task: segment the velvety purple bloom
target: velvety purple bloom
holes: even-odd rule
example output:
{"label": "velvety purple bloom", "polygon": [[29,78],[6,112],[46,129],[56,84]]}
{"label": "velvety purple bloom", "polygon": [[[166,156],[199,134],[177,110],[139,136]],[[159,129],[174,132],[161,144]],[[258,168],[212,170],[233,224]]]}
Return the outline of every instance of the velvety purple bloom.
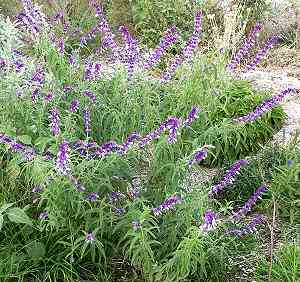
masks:
{"label": "velvety purple bloom", "polygon": [[69,158],[68,154],[69,148],[69,143],[65,140],[60,144],[56,162],[56,169],[59,173],[63,175],[67,175],[70,171],[68,158]]}
{"label": "velvety purple bloom", "polygon": [[119,148],[118,153],[121,154],[125,154],[128,150],[133,144],[133,143],[141,138],[140,134],[139,134],[135,132],[134,132],[130,134],[124,143],[119,146]]}
{"label": "velvety purple bloom", "polygon": [[90,193],[86,196],[86,199],[89,201],[96,201],[99,197],[98,193],[94,192],[92,192]]}
{"label": "velvety purple bloom", "polygon": [[242,123],[256,120],[266,112],[268,111],[278,104],[287,96],[291,94],[296,94],[298,93],[296,89],[289,88],[276,95],[272,96],[271,98],[267,99],[257,107],[256,107],[254,111],[244,116],[234,119],[235,122]]}
{"label": "velvety purple bloom", "polygon": [[69,64],[74,66],[76,64],[77,60],[77,56],[75,52],[72,52],[72,53],[69,58]]}
{"label": "velvety purple bloom", "polygon": [[191,125],[193,121],[199,117],[198,114],[200,111],[201,110],[197,107],[193,107],[191,111],[188,115],[188,118],[184,121],[183,126],[184,128],[187,127]]}
{"label": "velvety purple bloom", "polygon": [[114,141],[113,140],[102,144],[102,145],[98,147],[94,153],[93,153],[91,157],[97,156],[101,158],[103,158],[107,156],[110,153],[119,149],[119,148],[118,144]]}
{"label": "velvety purple bloom", "polygon": [[126,211],[125,208],[115,208],[113,209],[116,214],[120,216],[121,215],[125,214]]}
{"label": "velvety purple bloom", "polygon": [[258,51],[258,52],[253,60],[248,63],[247,64],[244,69],[243,72],[244,73],[254,69],[266,56],[270,49],[279,41],[279,37],[275,36],[272,36],[272,37],[268,39],[262,49]]}
{"label": "velvety purple bloom", "polygon": [[36,155],[36,151],[35,153],[34,149],[28,148],[23,152],[23,159],[26,161],[31,161]]}
{"label": "velvety purple bloom", "polygon": [[51,122],[51,129],[54,136],[57,136],[60,132],[60,120],[58,111],[54,108],[53,108],[49,110],[50,116],[49,114],[49,118]]}
{"label": "velvety purple bloom", "polygon": [[266,192],[267,191],[267,187],[264,185],[263,185],[257,189],[245,204],[244,206],[232,215],[231,219],[234,220],[239,220],[248,213],[260,198],[261,198],[262,194]]}
{"label": "velvety purple bloom", "polygon": [[134,221],[132,221],[132,227],[134,231],[136,231],[140,229],[141,228],[141,224],[140,221],[136,220]]}
{"label": "velvety purple bloom", "polygon": [[183,61],[183,58],[181,56],[177,55],[176,55],[174,60],[169,63],[167,67],[165,72],[162,77],[162,83],[167,82],[171,80],[179,66],[182,65]]}
{"label": "velvety purple bloom", "polygon": [[253,46],[255,42],[255,38],[262,28],[262,24],[258,23],[257,23],[250,32],[247,38],[240,49],[239,50],[234,56],[231,61],[228,65],[227,68],[230,70],[234,70],[239,63],[240,63],[241,59],[245,57],[249,52],[249,51]]}
{"label": "velvety purple bloom", "polygon": [[252,233],[256,231],[257,225],[260,225],[265,219],[265,217],[261,214],[256,214],[249,224],[246,225],[240,229],[232,229],[227,231],[226,233],[230,235],[234,235],[240,237],[244,236],[250,233]]}
{"label": "velvety purple bloom", "polygon": [[124,61],[127,65],[128,77],[129,81],[132,78],[134,71],[135,66],[138,64],[140,58],[139,51],[138,43],[136,39],[132,37],[127,28],[123,26],[122,25],[119,29],[123,36],[124,42],[124,47],[122,51],[122,56]]}
{"label": "velvety purple bloom", "polygon": [[93,232],[88,232],[86,235],[85,241],[88,243],[90,243],[94,241],[94,237],[92,233]]}
{"label": "velvety purple bloom", "polygon": [[182,201],[182,200],[179,196],[175,195],[173,195],[171,196],[165,200],[162,204],[157,207],[152,209],[154,216],[156,216],[156,217],[160,216],[165,212],[169,210],[175,206],[176,205],[181,203]]}
{"label": "velvety purple bloom", "polygon": [[25,64],[20,60],[16,60],[15,62],[14,60],[14,64],[16,71],[17,73],[18,71],[18,73],[22,71],[22,70],[25,66]]}
{"label": "velvety purple bloom", "polygon": [[38,87],[43,87],[44,83],[45,71],[43,69],[39,69],[37,70],[32,74],[31,79],[30,81]]}
{"label": "velvety purple bloom", "polygon": [[250,163],[246,160],[243,159],[236,161],[227,171],[225,176],[223,178],[219,183],[214,185],[209,192],[209,195],[217,194],[225,187],[233,183],[237,174],[238,174],[242,167],[247,165]]}
{"label": "velvety purple bloom", "polygon": [[131,199],[135,199],[139,197],[141,192],[140,189],[140,187],[135,187],[131,189],[128,191],[128,194]]}
{"label": "velvety purple bloom", "polygon": [[125,198],[125,195],[122,193],[118,191],[113,191],[111,194],[110,198],[110,202],[112,203],[116,203],[120,201],[121,199]]}
{"label": "velvety purple bloom", "polygon": [[177,131],[178,131],[180,127],[180,123],[179,119],[175,118],[176,117],[172,117],[168,119],[166,123],[166,128],[169,129],[169,134],[168,139],[167,139],[169,143],[172,143],[176,141],[177,139],[176,140],[177,135]]}
{"label": "velvety purple bloom", "polygon": [[31,99],[33,104],[35,104],[36,103],[39,96],[39,90],[40,89],[36,88],[32,91]]}
{"label": "velvety purple bloom", "polygon": [[91,132],[90,124],[91,118],[90,116],[91,114],[90,110],[87,106],[83,111],[83,112],[84,128],[87,135]]}
{"label": "velvety purple bloom", "polygon": [[201,25],[202,15],[202,11],[198,11],[195,16],[194,23],[194,31],[192,35],[188,41],[187,42],[182,52],[182,55],[184,59],[189,60],[191,59],[194,51],[198,45],[200,40]]}
{"label": "velvety purple bloom", "polygon": [[4,59],[0,58],[0,70],[4,68],[6,65],[6,61]]}
{"label": "velvety purple bloom", "polygon": [[44,97],[44,101],[47,103],[51,101],[54,97],[54,93],[52,92],[48,92]]}
{"label": "velvety purple bloom", "polygon": [[213,230],[216,228],[216,214],[211,210],[206,210],[204,214],[204,222],[200,227],[201,230],[205,232]]}
{"label": "velvety purple bloom", "polygon": [[157,65],[163,55],[169,47],[175,43],[178,37],[177,31],[175,26],[172,27],[166,31],[165,35],[161,38],[159,43],[152,53],[147,59],[144,64],[144,69],[149,70]]}
{"label": "velvety purple bloom", "polygon": [[100,63],[96,63],[90,62],[86,64],[85,67],[84,79],[87,80],[95,80],[99,78],[100,76],[101,71],[102,67]]}
{"label": "velvety purple bloom", "polygon": [[88,90],[86,90],[85,92],[84,90],[84,95],[92,100],[93,103],[95,103],[97,99],[95,94],[92,92]]}
{"label": "velvety purple bloom", "polygon": [[206,150],[198,150],[200,151],[196,151],[193,155],[192,159],[188,161],[188,166],[190,167],[197,163],[199,163],[206,158],[208,154]]}
{"label": "velvety purple bloom", "polygon": [[74,113],[78,111],[79,105],[79,101],[77,99],[73,99],[71,102],[70,111]]}
{"label": "velvety purple bloom", "polygon": [[47,220],[49,217],[49,216],[48,212],[42,212],[41,214],[40,212],[39,219],[43,220]]}
{"label": "velvety purple bloom", "polygon": [[64,37],[62,37],[58,40],[58,44],[59,52],[62,56],[63,55],[65,50],[65,41]]}

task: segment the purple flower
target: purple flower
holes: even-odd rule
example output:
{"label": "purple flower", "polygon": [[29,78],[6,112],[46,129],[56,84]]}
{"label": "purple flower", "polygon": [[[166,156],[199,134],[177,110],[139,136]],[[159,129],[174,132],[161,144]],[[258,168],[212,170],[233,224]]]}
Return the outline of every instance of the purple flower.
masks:
{"label": "purple flower", "polygon": [[72,52],[70,57],[69,58],[69,64],[73,66],[76,64],[77,60],[76,52]]}
{"label": "purple flower", "polygon": [[201,230],[205,232],[207,232],[215,229],[216,227],[216,214],[211,210],[207,210],[204,214],[204,222],[200,227]]}
{"label": "purple flower", "polygon": [[294,160],[289,160],[287,161],[288,167],[292,167],[294,164],[295,163]]}
{"label": "purple flower", "polygon": [[238,174],[242,167],[247,165],[250,163],[246,160],[242,159],[235,162],[229,169],[226,174],[221,181],[217,184],[213,186],[209,192],[209,195],[217,194],[225,187],[233,183],[235,179],[235,176]]}
{"label": "purple flower", "polygon": [[97,157],[103,158],[107,156],[110,153],[118,149],[119,148],[116,142],[112,140],[105,143],[98,147],[94,153],[90,156],[92,157],[99,156]]}
{"label": "purple flower", "polygon": [[85,92],[84,90],[84,95],[92,100],[93,103],[95,103],[97,99],[94,93],[88,90],[86,90]]}
{"label": "purple flower", "polygon": [[101,64],[97,63],[88,63],[87,65],[86,63],[85,70],[84,79],[87,80],[96,80],[100,75],[101,70],[102,68]]}
{"label": "purple flower", "polygon": [[244,116],[234,119],[235,122],[242,123],[256,120],[266,112],[268,111],[278,104],[287,96],[291,94],[295,94],[298,93],[296,89],[288,88],[277,95],[265,100],[265,101],[255,108],[255,110]]}
{"label": "purple flower", "polygon": [[172,143],[176,141],[177,133],[178,130],[180,126],[180,120],[174,117],[170,117],[166,122],[166,128],[169,129],[169,133],[168,140],[169,143]]}
{"label": "purple flower", "polygon": [[61,37],[58,42],[59,53],[62,55],[64,54],[65,48],[65,41],[64,37]]}
{"label": "purple flower", "polygon": [[154,216],[158,217],[159,216],[163,214],[164,212],[169,210],[175,206],[176,205],[181,203],[182,201],[182,200],[179,196],[175,195],[173,195],[171,196],[165,200],[162,204],[157,207],[152,209]]}
{"label": "purple flower", "polygon": [[113,191],[111,194],[110,198],[110,202],[112,203],[116,203],[120,201],[121,199],[125,198],[125,195],[122,193],[118,191]]}
{"label": "purple flower", "polygon": [[140,187],[135,187],[131,189],[128,191],[128,193],[129,197],[133,199],[135,199],[139,197],[141,192],[140,189]]}
{"label": "purple flower", "polygon": [[272,36],[272,37],[268,39],[262,49],[258,51],[258,52],[253,60],[248,63],[247,64],[242,72],[245,73],[254,69],[266,56],[269,50],[279,41],[279,37],[275,36]]}
{"label": "purple flower", "polygon": [[193,107],[191,111],[188,116],[188,118],[184,121],[183,126],[184,128],[190,126],[194,120],[198,118],[198,114],[200,111],[200,109],[196,107]]}
{"label": "purple flower", "polygon": [[160,59],[169,47],[176,42],[178,36],[177,34],[176,27],[174,26],[172,27],[166,31],[165,35],[161,38],[159,43],[152,53],[147,59],[144,64],[144,69],[149,70],[157,65]]}
{"label": "purple flower", "polygon": [[60,144],[56,162],[56,169],[59,173],[63,175],[67,175],[70,171],[69,164],[68,155],[69,147],[69,143],[65,140]]}
{"label": "purple flower", "polygon": [[30,82],[34,84],[38,87],[42,88],[44,84],[44,80],[45,72],[43,69],[37,69],[39,70],[35,70],[37,71],[33,73],[31,77]]}
{"label": "purple flower", "polygon": [[239,229],[232,229],[227,231],[226,233],[230,235],[234,235],[240,237],[244,236],[255,231],[256,231],[257,225],[261,224],[265,219],[265,217],[261,214],[256,214],[249,224],[245,225],[243,228]]}
{"label": "purple flower", "polygon": [[86,199],[89,201],[96,201],[99,197],[99,196],[96,192],[92,192],[90,193],[86,196]]}
{"label": "purple flower", "polygon": [[264,185],[263,185],[257,189],[245,204],[245,205],[231,216],[231,219],[234,220],[239,220],[248,213],[260,198],[261,198],[262,194],[266,192],[267,191],[267,187]]}
{"label": "purple flower", "polygon": [[195,164],[200,162],[206,158],[208,154],[206,150],[200,150],[196,151],[193,155],[192,159],[188,161],[188,166],[189,168]]}
{"label": "purple flower", "polygon": [[49,114],[49,118],[51,122],[51,129],[54,136],[57,136],[60,132],[60,120],[58,111],[54,108],[53,108],[49,110],[50,116]]}
{"label": "purple flower", "polygon": [[141,228],[141,224],[140,221],[136,220],[134,221],[132,221],[132,227],[134,231],[136,231],[140,229]]}
{"label": "purple flower", "polygon": [[176,55],[174,60],[169,63],[167,67],[165,72],[162,77],[162,82],[164,83],[170,81],[174,75],[179,66],[183,63],[183,58],[181,56],[177,55]]}
{"label": "purple flower", "polygon": [[125,45],[122,51],[122,56],[125,63],[127,63],[128,79],[129,80],[132,78],[135,66],[138,64],[140,57],[139,53],[139,49],[137,40],[133,38],[126,27],[122,26],[118,30],[122,33]]}
{"label": "purple flower", "polygon": [[35,104],[37,101],[39,94],[39,89],[37,88],[36,87],[33,91],[31,96],[32,102],[33,103]]}
{"label": "purple flower", "polygon": [[52,92],[48,92],[44,97],[45,102],[47,103],[51,101],[54,97],[54,94]]}
{"label": "purple flower", "polygon": [[202,11],[198,11],[195,16],[194,25],[194,31],[192,35],[188,41],[187,42],[182,52],[182,55],[184,59],[189,60],[192,58],[193,53],[195,49],[198,45],[200,40],[201,25],[202,15]]}
{"label": "purple flower", "polygon": [[121,215],[125,214],[126,211],[125,208],[114,208],[114,212],[118,215],[120,216]]}
{"label": "purple flower", "polygon": [[43,220],[47,220],[49,217],[48,212],[42,212],[41,214],[40,212],[39,219]]}
{"label": "purple flower", "polygon": [[71,102],[70,111],[74,113],[78,111],[79,105],[79,101],[77,99],[73,99]]}
{"label": "purple flower", "polygon": [[93,232],[88,232],[86,235],[85,241],[88,243],[92,243],[94,241],[94,237],[92,233]]}
{"label": "purple flower", "polygon": [[91,116],[90,118],[91,113],[89,108],[87,106],[83,111],[83,112],[84,128],[87,135],[89,135],[90,131],[91,132],[90,126]]}
{"label": "purple flower", "polygon": [[253,46],[255,42],[255,38],[262,28],[262,25],[259,23],[257,23],[253,28],[249,34],[247,38],[242,46],[239,50],[234,56],[231,61],[228,65],[227,68],[230,70],[234,70],[236,67],[240,62],[242,58],[246,56],[249,52],[249,51]]}
{"label": "purple flower", "polygon": [[140,134],[139,134],[135,132],[134,132],[130,134],[126,140],[122,145],[120,145],[118,152],[120,154],[124,154],[128,151],[129,147],[133,145],[133,143],[141,138]]}

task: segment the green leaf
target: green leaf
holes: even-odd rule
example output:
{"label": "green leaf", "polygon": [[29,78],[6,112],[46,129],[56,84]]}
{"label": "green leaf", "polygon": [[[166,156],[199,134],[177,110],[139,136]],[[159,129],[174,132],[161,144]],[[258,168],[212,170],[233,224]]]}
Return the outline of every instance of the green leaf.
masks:
{"label": "green leaf", "polygon": [[23,144],[30,145],[31,145],[31,140],[32,140],[30,136],[26,135],[20,135],[22,136],[18,136],[19,141],[23,143]]}
{"label": "green leaf", "polygon": [[16,223],[20,223],[27,224],[31,226],[32,226],[32,222],[30,218],[28,216],[23,209],[17,208],[12,208],[8,210],[7,215],[10,221]]}
{"label": "green leaf", "polygon": [[46,249],[44,244],[40,242],[32,242],[32,243],[28,245],[26,249],[27,249],[27,253],[29,257],[34,258],[32,259],[40,258],[44,257],[46,253]]}
{"label": "green leaf", "polygon": [[3,224],[4,219],[2,214],[0,214],[0,231],[1,231]]}
{"label": "green leaf", "polygon": [[7,203],[9,204],[5,204],[0,207],[0,214],[1,214],[9,208],[15,204],[13,203]]}

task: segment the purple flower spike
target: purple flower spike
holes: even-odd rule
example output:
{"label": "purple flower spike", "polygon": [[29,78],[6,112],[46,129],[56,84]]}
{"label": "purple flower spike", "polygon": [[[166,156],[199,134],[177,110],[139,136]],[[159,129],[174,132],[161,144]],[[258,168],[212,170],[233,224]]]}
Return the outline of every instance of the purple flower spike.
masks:
{"label": "purple flower spike", "polygon": [[172,117],[168,119],[166,123],[166,128],[170,129],[169,130],[168,143],[172,143],[176,141],[177,133],[178,130],[180,126],[180,122],[179,119],[175,118],[176,117]]}
{"label": "purple flower spike", "polygon": [[188,164],[189,168],[193,166],[195,164],[200,162],[206,158],[208,154],[206,150],[199,150],[201,151],[196,151],[193,155],[192,159],[188,161]]}
{"label": "purple flower spike", "polygon": [[64,141],[60,144],[56,162],[56,169],[59,173],[63,175],[67,175],[70,172],[69,163],[68,157],[69,145],[67,141]]}
{"label": "purple flower spike", "polygon": [[116,203],[120,201],[121,199],[125,198],[125,195],[122,193],[118,191],[113,191],[111,194],[110,198],[110,202],[112,203]]}
{"label": "purple flower spike", "polygon": [[296,89],[289,88],[276,95],[272,96],[271,98],[267,99],[262,103],[252,112],[244,116],[234,119],[235,122],[239,123],[243,123],[253,121],[257,119],[265,113],[281,102],[285,97],[291,94],[291,95],[299,93]]}
{"label": "purple flower spike", "polygon": [[33,105],[34,104],[36,103],[39,96],[39,89],[37,88],[36,87],[33,91],[31,97]]}
{"label": "purple flower spike", "polygon": [[191,111],[188,116],[188,118],[184,121],[183,125],[184,129],[185,127],[189,127],[192,123],[194,120],[198,118],[198,114],[200,111],[200,109],[196,107],[193,107]]}
{"label": "purple flower spike", "polygon": [[182,201],[182,200],[179,196],[175,195],[173,195],[165,200],[161,205],[157,207],[152,209],[154,216],[158,217],[159,216],[160,216],[165,212],[169,210],[175,206],[176,205],[181,203]]}
{"label": "purple flower spike", "polygon": [[250,198],[241,209],[234,213],[231,218],[232,220],[236,221],[241,219],[241,217],[245,216],[252,208],[261,197],[263,193],[264,193],[267,191],[267,187],[264,185],[262,185],[262,186],[258,188]]}
{"label": "purple flower spike", "polygon": [[192,35],[186,44],[182,52],[182,56],[187,60],[190,60],[192,57],[194,51],[197,47],[199,43],[200,39],[201,26],[202,16],[202,11],[198,11],[195,16],[194,25],[194,31]]}
{"label": "purple flower spike", "polygon": [[85,92],[84,90],[84,95],[89,98],[90,98],[93,103],[95,103],[97,99],[94,93],[88,90],[86,90]]}
{"label": "purple flower spike", "polygon": [[259,225],[265,220],[265,216],[264,216],[261,214],[256,214],[249,224],[245,225],[243,228],[239,229],[232,229],[227,231],[226,233],[230,235],[234,235],[240,237],[247,235],[247,234],[255,232],[257,228],[257,225]]}
{"label": "purple flower spike", "polygon": [[47,103],[51,101],[54,97],[54,94],[52,92],[48,92],[44,97],[44,101]]}
{"label": "purple flower spike", "polygon": [[90,131],[91,133],[90,124],[91,118],[90,116],[91,112],[90,114],[90,109],[87,107],[86,107],[83,112],[84,126],[86,134],[89,135]]}
{"label": "purple flower spike", "polygon": [[247,39],[246,39],[244,43],[237,53],[236,53],[227,67],[230,70],[234,70],[239,63],[240,63],[241,59],[245,57],[249,52],[249,51],[253,46],[255,42],[255,38],[262,28],[262,25],[259,23],[257,23],[253,28],[249,34]]}
{"label": "purple flower spike", "polygon": [[39,219],[43,220],[47,220],[49,217],[48,212],[43,212],[39,215]]}
{"label": "purple flower spike", "polygon": [[91,192],[91,193],[87,195],[86,199],[89,201],[96,201],[99,197],[99,195],[95,192]]}
{"label": "purple flower spike", "polygon": [[49,110],[50,115],[49,116],[51,123],[51,129],[54,136],[57,136],[60,132],[60,120],[58,111],[54,108],[53,108]]}
{"label": "purple flower spike", "polygon": [[231,166],[222,180],[217,184],[213,186],[209,192],[209,194],[210,196],[216,194],[217,194],[225,187],[233,183],[235,179],[235,176],[238,174],[242,167],[247,165],[250,163],[246,160],[242,159],[237,161]]}
{"label": "purple flower spike", "polygon": [[126,211],[125,208],[114,208],[114,212],[118,215],[120,216],[121,215],[125,214]]}
{"label": "purple flower spike", "polygon": [[141,138],[140,134],[139,134],[135,132],[134,132],[130,134],[126,140],[121,146],[120,144],[120,147],[118,151],[119,154],[125,154],[128,150],[133,144],[133,143]]}
{"label": "purple flower spike", "polygon": [[279,41],[279,37],[275,36],[272,36],[272,37],[268,39],[262,49],[258,51],[258,52],[255,57],[251,62],[247,64],[242,72],[245,73],[252,70],[264,59],[271,48]]}
{"label": "purple flower spike", "polygon": [[132,227],[134,231],[136,231],[140,229],[141,228],[141,224],[140,221],[136,220],[137,221],[132,221]]}
{"label": "purple flower spike", "polygon": [[93,232],[88,232],[86,235],[85,241],[88,243],[92,243],[94,241],[94,237],[92,233]]}
{"label": "purple flower spike", "polygon": [[204,214],[204,222],[200,227],[201,230],[205,232],[207,232],[215,229],[216,227],[216,214],[211,210],[207,210]]}
{"label": "purple flower spike", "polygon": [[166,33],[161,39],[158,45],[154,50],[152,54],[149,56],[144,64],[144,69],[149,70],[156,66],[160,60],[160,59],[169,47],[175,43],[177,39],[178,35],[177,34],[176,27],[174,26],[167,30]]}
{"label": "purple flower spike", "polygon": [[97,156],[101,158],[103,158],[107,156],[110,153],[118,149],[119,148],[116,142],[112,140],[112,141],[107,142],[103,144],[99,147],[97,149],[92,155],[93,156]]}
{"label": "purple flower spike", "polygon": [[95,80],[99,78],[100,77],[100,73],[102,68],[101,64],[97,63],[87,63],[85,67],[84,79],[87,80]]}
{"label": "purple flower spike", "polygon": [[71,103],[70,110],[73,114],[74,113],[78,111],[79,105],[79,101],[77,99],[73,99]]}
{"label": "purple flower spike", "polygon": [[183,61],[183,58],[181,56],[177,55],[176,55],[174,60],[169,63],[167,67],[165,72],[162,77],[162,82],[164,83],[170,81],[174,75],[179,66],[182,65]]}

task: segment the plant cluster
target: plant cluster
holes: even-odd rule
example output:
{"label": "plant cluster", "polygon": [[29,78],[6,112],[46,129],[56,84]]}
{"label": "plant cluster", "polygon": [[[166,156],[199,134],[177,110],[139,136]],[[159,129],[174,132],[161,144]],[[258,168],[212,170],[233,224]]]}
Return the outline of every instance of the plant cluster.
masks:
{"label": "plant cluster", "polygon": [[[170,27],[155,49],[147,55],[142,52],[138,42],[124,25],[120,27],[118,37],[112,30],[101,6],[95,0],[89,3],[94,12],[96,24],[85,32],[73,27],[60,12],[53,17],[47,17],[39,6],[28,0],[22,0],[23,9],[18,14],[16,23],[1,18],[0,79],[1,86],[0,141],[1,165],[0,185],[1,193],[0,224],[1,230],[0,257],[0,277],[4,279],[53,280],[59,282],[63,274],[64,281],[94,280],[99,281],[117,281],[114,262],[124,260],[119,275],[125,271],[132,274],[136,273],[147,281],[201,281],[222,279],[231,268],[229,259],[244,247],[244,242],[256,245],[250,235],[266,218],[258,213],[250,223],[244,221],[244,216],[250,212],[269,189],[269,184],[262,180],[255,188],[255,192],[230,214],[219,208],[219,197],[234,181],[240,171],[247,170],[248,161],[240,158],[256,151],[281,125],[285,117],[281,108],[276,106],[286,95],[298,93],[295,89],[288,89],[270,98],[268,94],[254,92],[248,83],[234,78],[233,62],[226,63],[226,55],[218,52],[196,56],[195,51],[199,43],[203,13],[195,12],[194,30],[175,60],[168,63],[163,73],[159,75],[154,71],[163,54],[174,44],[178,35],[175,27]],[[212,165],[234,163],[213,187],[187,187],[190,173],[201,164]],[[269,40],[250,65],[254,68],[262,59],[271,45]],[[93,52],[89,43],[97,45]],[[13,207],[11,202],[24,208]],[[124,265],[131,269],[123,270]],[[17,225],[13,225],[6,218]]]}

